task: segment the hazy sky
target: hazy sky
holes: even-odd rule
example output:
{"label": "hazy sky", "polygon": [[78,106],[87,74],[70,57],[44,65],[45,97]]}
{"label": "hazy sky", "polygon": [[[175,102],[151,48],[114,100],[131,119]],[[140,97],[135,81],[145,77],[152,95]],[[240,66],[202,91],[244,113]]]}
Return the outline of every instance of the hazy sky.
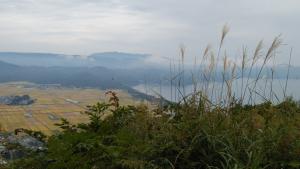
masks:
{"label": "hazy sky", "polygon": [[[269,42],[277,35],[282,34],[285,43],[289,45],[283,47],[281,51],[288,51],[290,47],[294,47],[294,60],[300,63],[300,18],[300,0],[0,0],[0,51],[48,52],[86,55],[94,52],[111,51],[117,51],[153,54],[157,58],[178,55],[178,45],[185,44],[188,56],[201,56],[203,50],[208,43],[213,44],[216,48],[220,35],[220,31],[225,23],[229,24],[230,32],[226,41],[226,46],[231,52],[232,57],[238,56],[239,50],[243,45],[252,49],[259,40],[264,39],[267,47]],[[287,56],[283,56],[280,61],[286,61]]]}

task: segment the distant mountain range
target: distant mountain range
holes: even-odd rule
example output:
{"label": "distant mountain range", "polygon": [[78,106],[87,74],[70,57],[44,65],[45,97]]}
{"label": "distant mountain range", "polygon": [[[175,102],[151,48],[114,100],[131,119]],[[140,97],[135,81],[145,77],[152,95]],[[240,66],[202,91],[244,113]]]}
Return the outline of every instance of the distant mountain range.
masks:
{"label": "distant mountain range", "polygon": [[130,86],[139,84],[145,82],[153,83],[157,83],[162,76],[168,73],[162,69],[144,69],[140,68],[132,69],[111,69],[104,67],[99,66],[93,67],[70,67],[54,66],[50,67],[34,66],[22,66],[4,62],[0,60],[0,82],[19,81],[26,81],[38,83],[56,83],[68,86],[87,87],[114,88],[121,88],[121,86]]}
{"label": "distant mountain range", "polygon": [[[104,89],[115,88],[131,90],[131,86],[137,85],[143,83],[165,83],[169,84],[170,74],[168,68],[165,67],[159,68],[146,64],[146,60],[151,56],[146,54],[135,54],[116,52],[106,52],[93,54],[85,57],[76,55],[66,55],[46,53],[28,53],[6,52],[0,52],[0,82],[25,81],[43,84],[60,84],[65,86],[86,87],[95,87]],[[274,68],[276,72],[274,78],[286,78],[287,66],[282,65]],[[298,79],[300,78],[300,67],[291,67],[289,78]],[[192,77],[191,72],[188,68],[185,72],[185,84],[192,84]],[[270,76],[270,69],[263,70],[262,76]],[[253,71],[254,76],[258,72],[259,68],[255,68]],[[220,73],[216,76],[216,80],[222,79]],[[250,70],[246,69],[245,75]]]}
{"label": "distant mountain range", "polygon": [[143,54],[136,54],[117,52],[108,52],[98,53],[92,54],[88,56],[72,55],[57,54],[47,53],[31,53],[9,52],[0,52],[0,60],[8,63],[15,64],[21,66],[34,66],[51,67],[55,66],[66,67],[92,67],[101,66],[111,68],[138,68],[145,67],[146,63],[146,59],[151,55]]}
{"label": "distant mountain range", "polygon": [[63,86],[70,87],[94,88],[109,89],[121,89],[127,91],[134,96],[145,99],[153,99],[153,97],[143,94],[131,88],[131,86],[137,85],[144,82],[153,83],[158,83],[161,78],[161,75],[168,73],[161,69],[144,69],[140,68],[132,69],[111,69],[103,67],[98,66],[94,67],[70,67],[54,66],[50,67],[34,66],[22,66],[4,62],[0,60],[0,83],[7,82],[24,81],[31,82],[39,84],[59,84]]}

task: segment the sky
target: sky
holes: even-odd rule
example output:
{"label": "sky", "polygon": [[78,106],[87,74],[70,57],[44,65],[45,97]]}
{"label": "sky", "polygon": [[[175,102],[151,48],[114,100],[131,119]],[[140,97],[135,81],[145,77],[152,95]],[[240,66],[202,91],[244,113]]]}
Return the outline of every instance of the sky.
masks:
{"label": "sky", "polygon": [[239,59],[242,47],[247,47],[251,52],[259,40],[263,39],[267,49],[274,37],[280,34],[284,41],[284,44],[278,53],[282,55],[278,60],[279,64],[287,62],[288,52],[293,46],[293,64],[300,64],[300,0],[294,0],[178,0],[0,0],[0,51],[35,52],[44,52],[87,55],[96,52],[115,51],[153,54],[152,61],[159,63],[167,61],[163,58],[179,56],[179,46],[185,45],[187,57],[190,61],[195,57],[201,57],[204,49],[209,43],[216,49],[220,40],[220,35],[223,25],[227,24],[230,28],[230,32],[226,38],[224,46],[232,59]]}

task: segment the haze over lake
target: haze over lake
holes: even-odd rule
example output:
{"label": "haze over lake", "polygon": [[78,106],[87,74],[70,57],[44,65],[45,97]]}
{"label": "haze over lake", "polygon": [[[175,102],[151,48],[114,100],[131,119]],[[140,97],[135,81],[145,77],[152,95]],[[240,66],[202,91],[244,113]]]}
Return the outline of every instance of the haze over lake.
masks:
{"label": "haze over lake", "polygon": [[[186,85],[185,88],[176,86],[171,87],[170,85],[149,84],[142,83],[138,85],[132,87],[142,93],[143,93],[155,96],[159,96],[160,95],[169,100],[176,101],[180,100],[184,90],[187,96],[192,93],[195,89],[194,85]],[[286,84],[286,80],[282,79],[274,79],[271,86],[271,79],[263,79],[258,82],[255,100],[256,103],[262,102],[266,99],[270,99],[274,102],[282,101],[284,98],[284,92]],[[300,89],[299,91],[300,83],[300,79],[289,79],[287,84],[286,91],[286,96],[291,96],[296,100],[300,100]],[[238,79],[233,82],[234,96],[239,99],[241,95],[242,79]],[[214,89],[216,93],[220,92],[222,87],[222,83],[217,81]],[[203,83],[197,83],[197,92],[205,85]],[[249,92],[247,89],[246,93],[245,100],[249,100]],[[248,79],[244,79],[244,86],[243,92],[244,92],[246,80]],[[255,81],[254,79],[250,79],[249,82]],[[223,87],[226,90],[225,84]]]}

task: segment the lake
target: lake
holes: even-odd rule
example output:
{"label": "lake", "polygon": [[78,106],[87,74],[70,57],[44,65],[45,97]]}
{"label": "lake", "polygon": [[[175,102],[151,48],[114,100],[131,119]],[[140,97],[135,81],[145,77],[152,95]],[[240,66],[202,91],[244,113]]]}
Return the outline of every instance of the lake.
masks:
{"label": "lake", "polygon": [[[285,88],[286,80],[282,79],[274,79],[272,83],[270,79],[263,79],[258,81],[256,87],[253,98],[254,102],[257,103],[264,101],[266,99],[271,100],[274,102],[278,102],[283,101]],[[177,87],[169,85],[149,84],[140,84],[132,87],[140,92],[150,95],[156,96],[160,95],[169,100],[176,101],[180,100],[181,96],[185,94],[186,95],[192,93],[195,89],[194,85],[188,85],[184,87]],[[245,90],[247,79],[239,79],[232,82],[232,94],[237,98],[241,98],[242,93],[245,93],[244,100],[249,100],[249,90]],[[286,91],[286,96],[292,96],[296,100],[300,100],[300,79],[290,79],[287,84]],[[226,94],[226,83],[216,82],[215,85],[210,84],[208,88],[211,89],[208,91],[214,91],[213,93],[214,97],[209,96],[214,100],[217,98],[220,98],[220,94],[222,90],[222,84],[223,86],[223,98]],[[197,83],[196,91],[198,91],[204,88],[205,83]],[[249,79],[250,85],[248,87],[253,88],[255,79]]]}

